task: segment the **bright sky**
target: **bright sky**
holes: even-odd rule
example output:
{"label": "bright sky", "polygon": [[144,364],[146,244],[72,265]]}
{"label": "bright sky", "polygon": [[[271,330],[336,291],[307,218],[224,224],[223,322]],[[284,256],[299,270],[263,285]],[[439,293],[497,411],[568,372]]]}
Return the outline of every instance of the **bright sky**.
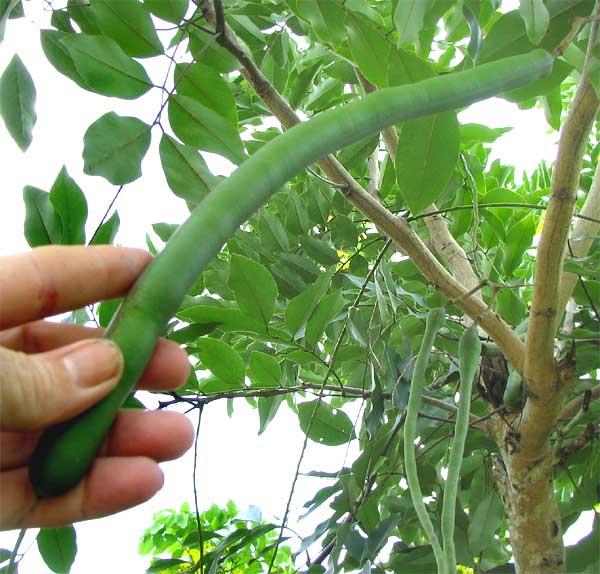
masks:
{"label": "bright sky", "polygon": [[[133,102],[107,98],[84,91],[56,71],[46,60],[39,45],[38,32],[44,17],[27,6],[30,18],[9,22],[6,38],[0,48],[0,71],[17,51],[35,80],[37,92],[37,120],[33,144],[25,154],[20,151],[0,123],[0,156],[2,160],[2,180],[0,220],[0,256],[29,249],[23,237],[24,209],[21,191],[26,184],[48,190],[64,163],[84,191],[89,204],[88,237],[93,231],[115,193],[115,188],[103,179],[84,175],[81,156],[83,135],[88,126],[109,109],[123,115],[135,115],[150,123],[160,104],[154,91]],[[201,509],[233,499],[241,509],[251,504],[259,506],[268,520],[282,517],[303,438],[296,418],[282,405],[280,412],[262,436],[257,438],[258,414],[242,401],[237,401],[233,419],[226,418],[225,404],[212,404],[205,409],[200,433],[198,485]],[[143,572],[148,560],[137,555],[137,543],[143,530],[151,524],[153,512],[166,508],[178,508],[185,501],[192,502],[192,451],[180,460],[162,465],[166,476],[165,488],[152,501],[116,516],[77,525],[79,551],[72,573]],[[472,107],[461,115],[461,121],[484,123],[492,127],[516,126],[514,130],[500,139],[494,146],[494,156],[517,169],[531,171],[542,158],[551,162],[555,152],[556,134],[550,133],[541,110],[522,111],[502,100],[495,99]],[[118,244],[145,247],[145,234],[155,222],[180,223],[187,215],[186,205],[169,191],[160,167],[157,150],[158,134],[153,134],[155,141],[143,164],[143,177],[124,189],[117,204],[121,220]],[[332,448],[310,443],[302,469],[335,471],[342,467],[347,453],[344,447]],[[296,491],[294,511],[320,487],[316,478],[300,478]],[[33,545],[21,564],[20,572],[41,574],[48,571]],[[11,548],[16,538],[16,532],[0,534],[0,547]],[[211,167],[217,173],[228,173],[228,165],[213,160]],[[162,64],[149,70],[155,80],[162,80]],[[36,531],[30,531],[21,550],[34,543]],[[308,534],[313,523],[291,523]]]}

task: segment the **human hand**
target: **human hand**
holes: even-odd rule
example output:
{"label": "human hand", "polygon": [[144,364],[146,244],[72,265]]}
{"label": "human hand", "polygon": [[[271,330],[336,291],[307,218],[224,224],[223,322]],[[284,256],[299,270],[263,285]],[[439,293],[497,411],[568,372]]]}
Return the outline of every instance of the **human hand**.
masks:
{"label": "human hand", "polygon": [[[123,367],[122,353],[114,343],[99,338],[103,331],[77,325],[46,322],[39,319],[125,294],[152,257],[139,249],[111,247],[53,246],[38,248],[26,254],[0,257],[0,530],[40,526],[55,526],[108,515],[146,501],[162,487],[164,478],[157,463],[181,456],[192,444],[193,431],[190,421],[179,413],[130,410],[120,412],[99,456],[90,471],[78,486],[60,497],[38,501],[28,478],[28,464],[42,430],[52,425],[69,419],[90,407],[109,392],[118,383]],[[176,388],[185,382],[190,369],[186,353],[172,342],[161,339],[140,383],[140,389],[167,390]]]}

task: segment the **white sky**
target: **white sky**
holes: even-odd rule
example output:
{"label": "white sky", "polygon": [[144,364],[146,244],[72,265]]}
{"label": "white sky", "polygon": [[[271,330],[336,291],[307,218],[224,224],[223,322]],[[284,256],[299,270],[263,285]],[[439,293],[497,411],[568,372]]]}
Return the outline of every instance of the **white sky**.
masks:
{"label": "white sky", "polygon": [[[107,98],[84,91],[53,69],[41,51],[38,38],[41,16],[35,13],[31,18],[9,22],[6,38],[0,46],[0,71],[17,51],[35,80],[37,92],[37,120],[33,144],[25,154],[13,143],[0,121],[0,156],[2,160],[2,178],[0,220],[0,256],[29,249],[23,236],[24,205],[21,198],[24,185],[32,185],[48,190],[64,163],[85,193],[89,206],[88,237],[92,232],[115,193],[115,188],[103,179],[84,175],[81,156],[83,135],[88,126],[106,111],[113,110],[122,115],[134,115],[151,122],[159,105],[155,90],[133,102]],[[267,520],[282,516],[303,438],[296,419],[284,405],[262,437],[257,437],[258,414],[242,401],[237,401],[233,419],[226,418],[225,404],[213,404],[205,409],[200,436],[198,488],[201,508],[234,500],[241,509],[251,504],[260,507]],[[91,574],[108,572],[143,572],[148,560],[137,555],[137,544],[142,531],[152,523],[152,513],[165,508],[178,508],[185,501],[192,502],[192,451],[180,460],[162,465],[167,480],[163,491],[148,503],[118,515],[77,525],[79,552],[72,572]],[[514,130],[500,139],[494,146],[494,156],[517,169],[531,171],[542,158],[551,162],[555,152],[556,134],[550,134],[541,110],[522,112],[507,102],[495,99],[472,107],[461,115],[461,122],[479,122],[494,127],[516,126]],[[145,247],[145,234],[155,222],[179,223],[187,216],[186,205],[169,191],[160,167],[157,150],[158,136],[155,132],[153,144],[143,164],[143,178],[125,187],[117,204],[121,222],[118,244]],[[345,447],[332,448],[310,443],[302,469],[336,471],[344,464]],[[294,511],[321,486],[315,478],[300,478],[296,490]],[[22,574],[48,572],[33,545],[20,565]],[[11,548],[17,533],[0,533],[0,547]],[[227,165],[214,160],[210,165],[216,173],[227,173]],[[36,530],[29,532],[21,549],[26,549],[34,540]],[[292,519],[293,526],[309,534],[311,524],[298,524]],[[162,67],[150,70],[155,80],[162,80]],[[588,530],[588,526],[570,539],[571,544]]]}

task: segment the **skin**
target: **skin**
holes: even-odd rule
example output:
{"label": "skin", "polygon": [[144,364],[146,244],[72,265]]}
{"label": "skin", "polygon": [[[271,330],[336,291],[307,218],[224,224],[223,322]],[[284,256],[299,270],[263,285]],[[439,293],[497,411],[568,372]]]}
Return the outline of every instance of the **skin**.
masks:
{"label": "skin", "polygon": [[[152,258],[149,254],[137,249],[110,247],[53,246],[36,249],[28,253],[0,258],[0,453],[0,529],[61,525],[111,514],[141,503],[152,497],[163,486],[163,476],[157,463],[179,457],[189,448],[193,440],[193,429],[188,419],[179,413],[165,412],[120,411],[114,425],[90,471],[79,485],[60,497],[38,501],[28,478],[28,464],[41,432],[50,425],[66,420],[88,408],[114,388],[122,372],[123,359],[117,346],[107,341],[91,344],[95,359],[86,364],[88,374],[105,380],[92,386],[80,386],[77,379],[64,370],[64,358],[103,335],[103,330],[40,320],[49,316],[99,301],[124,295]],[[190,370],[185,352],[172,342],[160,340],[137,388],[156,391],[174,389],[184,383]]]}

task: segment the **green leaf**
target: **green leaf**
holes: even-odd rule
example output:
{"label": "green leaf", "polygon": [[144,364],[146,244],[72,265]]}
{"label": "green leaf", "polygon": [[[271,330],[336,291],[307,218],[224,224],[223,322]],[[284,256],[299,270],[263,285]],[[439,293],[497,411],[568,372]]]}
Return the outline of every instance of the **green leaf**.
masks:
{"label": "green leaf", "polygon": [[180,225],[175,224],[161,223],[157,223],[152,225],[153,230],[159,237],[164,243],[168,242],[170,238]]}
{"label": "green leaf", "polygon": [[461,144],[468,148],[469,147],[477,143],[492,143],[500,137],[513,129],[512,127],[500,128],[492,128],[484,125],[471,123],[473,124],[464,124],[460,125],[460,136]]}
{"label": "green leaf", "polygon": [[301,293],[292,299],[287,305],[285,311],[285,323],[294,337],[306,324],[320,300],[324,297],[329,287],[331,280],[331,275],[324,273],[318,277],[314,284],[310,286]]}
{"label": "green leaf", "polygon": [[277,360],[272,355],[259,351],[253,351],[250,356],[249,363],[250,378],[252,387],[256,388],[279,387],[281,378],[281,369]]}
{"label": "green leaf", "polygon": [[228,73],[239,69],[241,66],[237,59],[224,48],[218,44],[217,37],[197,28],[189,28],[189,48],[195,62],[207,65],[222,73]]}
{"label": "green leaf", "polygon": [[278,288],[272,275],[265,266],[244,256],[235,254],[231,256],[230,270],[228,284],[234,293],[240,309],[246,314],[259,320],[266,326],[269,322],[273,314],[278,293]]}
{"label": "green leaf", "polygon": [[594,574],[600,571],[600,554],[597,549],[600,548],[600,522],[597,511],[594,515],[592,531],[586,536],[578,541],[576,545],[566,547],[566,571],[573,574]]}
{"label": "green leaf", "polygon": [[0,0],[0,43],[3,41],[5,33],[6,24],[8,20],[11,16],[13,11],[17,6],[20,2],[20,0]]}
{"label": "green leaf", "polygon": [[397,180],[400,192],[412,214],[416,215],[442,195],[453,173],[460,148],[460,131],[456,115],[453,111],[433,116],[408,121],[403,124],[399,137],[396,159],[396,168]]}
{"label": "green leaf", "polygon": [[62,224],[50,201],[49,193],[31,186],[26,186],[23,191],[25,207],[25,213],[24,234],[29,246],[34,247],[52,244],[60,244],[62,236]]}
{"label": "green leaf", "polygon": [[374,136],[370,136],[348,146],[341,150],[338,156],[339,161],[348,169],[354,169],[358,170],[362,169],[365,162],[379,144],[380,138],[378,133]]}
{"label": "green leaf", "polygon": [[112,244],[120,225],[120,219],[118,213],[115,211],[112,216],[99,227],[90,242],[90,245],[107,245]]}
{"label": "green leaf", "polygon": [[170,124],[176,135],[185,143],[198,149],[219,154],[229,159],[236,164],[241,163],[245,157],[242,141],[236,128],[221,115],[187,96],[177,95],[170,98],[168,109]]}
{"label": "green leaf", "polygon": [[268,250],[280,250],[286,253],[289,249],[289,241],[285,230],[281,222],[278,217],[264,209],[260,211],[258,227],[261,243],[263,243]]}
{"label": "green leaf", "polygon": [[348,443],[354,436],[353,424],[347,414],[340,410],[334,409],[327,403],[317,400],[304,402],[298,405],[298,415],[301,429],[312,440],[318,443],[330,446],[335,446]]}
{"label": "green leaf", "polygon": [[204,324],[216,324],[223,330],[256,333],[262,333],[265,329],[262,323],[247,315],[237,309],[229,309],[216,306],[198,305],[182,310],[177,315],[188,322]]}
{"label": "green leaf", "polygon": [[333,247],[331,247],[327,240],[312,236],[308,236],[299,238],[302,247],[307,254],[316,261],[327,267],[338,263],[339,259],[337,253]]}
{"label": "green leaf", "polygon": [[435,76],[429,64],[412,53],[404,50],[399,50],[392,48],[389,53],[389,61],[387,73],[387,84],[390,86],[397,86],[420,81]]}
{"label": "green leaf", "polygon": [[177,93],[195,99],[201,104],[222,116],[236,127],[238,120],[236,103],[229,85],[217,71],[210,67],[202,64],[181,63],[176,65],[174,73],[174,82],[177,87]]}
{"label": "green leaf", "polygon": [[554,130],[559,131],[561,123],[562,103],[561,87],[558,86],[541,97],[543,102],[545,116],[548,123]]}
{"label": "green leaf", "polygon": [[11,550],[0,548],[0,565],[4,562],[9,560],[13,553]]}
{"label": "green leaf", "polygon": [[69,16],[75,21],[84,34],[96,35],[100,35],[101,33],[94,11],[89,2],[82,3],[81,0],[68,0],[67,4]]}
{"label": "green leaf", "polygon": [[32,78],[19,56],[15,54],[0,78],[0,114],[8,131],[21,150],[25,151],[32,142],[32,133],[37,117],[35,111],[36,90]]}
{"label": "green leaf", "polygon": [[502,503],[500,499],[495,491],[490,491],[476,506],[471,514],[468,529],[468,539],[469,549],[472,555],[478,555],[490,545],[494,540],[494,536],[503,518],[504,513]]}
{"label": "green leaf", "polygon": [[77,69],[71,54],[62,41],[64,38],[72,36],[71,34],[55,30],[40,30],[40,39],[42,48],[46,57],[57,70],[86,90],[91,90]]}
{"label": "green leaf", "polygon": [[319,39],[325,42],[341,43],[345,40],[346,34],[344,23],[346,14],[343,7],[339,4],[330,0],[303,0],[297,3],[299,15],[310,23],[311,29]]}
{"label": "green leaf", "polygon": [[423,20],[425,13],[429,6],[424,0],[401,0],[397,2],[393,17],[395,27],[399,34],[401,44],[410,44],[414,43],[418,40],[420,32],[423,26]]}
{"label": "green leaf", "polygon": [[103,36],[92,36],[81,34],[69,34],[59,39],[68,51],[78,72],[88,89],[99,94],[127,99],[134,99],[146,93],[152,86],[152,82],[141,65],[126,54],[113,39]]}
{"label": "green leaf", "polygon": [[382,87],[387,85],[388,75],[389,54],[392,49],[391,45],[385,37],[363,18],[349,13],[346,23],[348,30],[350,47],[354,60],[362,73],[369,81],[378,86]]}
{"label": "green leaf", "polygon": [[69,573],[75,558],[77,552],[76,537],[76,533],[73,525],[56,528],[42,528],[36,537],[38,549],[47,566],[56,573],[64,574]]}
{"label": "green leaf", "polygon": [[151,139],[151,127],[137,118],[120,116],[113,112],[109,112],[90,125],[84,136],[84,172],[89,175],[100,175],[115,185],[121,185],[133,181],[141,176],[141,163],[148,149]]}
{"label": "green leaf", "polygon": [[98,308],[98,316],[99,322],[101,327],[107,327],[120,306],[122,302],[122,299],[113,299],[111,300],[106,300],[101,302]]}
{"label": "green leaf", "polygon": [[504,248],[504,252],[503,267],[506,275],[511,275],[516,268],[522,263],[523,254],[531,247],[536,228],[536,219],[532,213],[519,221],[508,230],[507,235],[508,241]]}
{"label": "green leaf", "polygon": [[257,401],[258,405],[259,419],[259,430],[258,434],[261,435],[275,416],[284,398],[283,395],[278,395],[271,397],[259,397]]}
{"label": "green leaf", "polygon": [[[514,55],[525,53],[533,50],[535,46],[529,40],[524,22],[519,12],[515,10],[502,15],[494,24],[488,32],[479,55],[478,64]],[[589,16],[593,8],[593,2],[588,0],[557,0],[550,2],[546,2],[550,19],[548,31],[538,46],[548,51],[552,51],[569,32],[573,19],[579,16],[584,17]]]}
{"label": "green leaf", "polygon": [[228,344],[221,340],[208,337],[204,337],[197,340],[194,345],[194,354],[200,358],[204,366],[212,372],[212,374],[223,382],[236,388],[240,388],[244,387],[245,371],[244,361],[238,352]]}
{"label": "green leaf", "polygon": [[52,27],[59,31],[69,33],[75,33],[76,31],[72,24],[68,11],[62,10],[54,10],[52,14],[50,22]]}
{"label": "green leaf", "polygon": [[307,323],[305,335],[306,345],[310,348],[314,347],[321,338],[327,327],[339,314],[344,307],[344,301],[340,289],[322,299],[314,311]]}
{"label": "green leaf", "polygon": [[147,7],[136,0],[90,0],[91,5],[102,33],[116,41],[126,54],[133,57],[146,57],[157,56],[163,52],[163,47],[155,29]]}
{"label": "green leaf", "polygon": [[546,33],[549,25],[550,19],[549,13],[544,3],[544,0],[520,0],[519,10],[525,24],[528,38],[534,45],[538,45]]}
{"label": "green leaf", "polygon": [[148,574],[159,573],[163,574],[166,572],[174,572],[181,571],[182,567],[186,569],[182,571],[188,571],[194,566],[192,562],[177,558],[159,558],[153,560],[149,568],[144,571]]}
{"label": "green leaf", "polygon": [[80,244],[85,244],[85,225],[88,213],[87,206],[87,202],[83,193],[77,184],[69,175],[65,167],[63,167],[52,186],[49,197],[51,203],[62,224],[62,231],[61,244],[67,245]]}
{"label": "green leaf", "polygon": [[470,33],[469,43],[467,49],[468,53],[472,60],[476,60],[480,50],[482,41],[482,34],[480,25],[477,16],[467,3],[464,3],[462,7],[462,11],[469,27]]}
{"label": "green leaf", "polygon": [[218,183],[218,178],[211,173],[203,158],[194,148],[181,144],[163,132],[159,148],[160,158],[167,182],[171,190],[178,196],[194,205],[198,204]]}
{"label": "green leaf", "polygon": [[144,3],[150,11],[157,17],[172,23],[178,24],[185,16],[188,8],[189,0],[144,0]]}

